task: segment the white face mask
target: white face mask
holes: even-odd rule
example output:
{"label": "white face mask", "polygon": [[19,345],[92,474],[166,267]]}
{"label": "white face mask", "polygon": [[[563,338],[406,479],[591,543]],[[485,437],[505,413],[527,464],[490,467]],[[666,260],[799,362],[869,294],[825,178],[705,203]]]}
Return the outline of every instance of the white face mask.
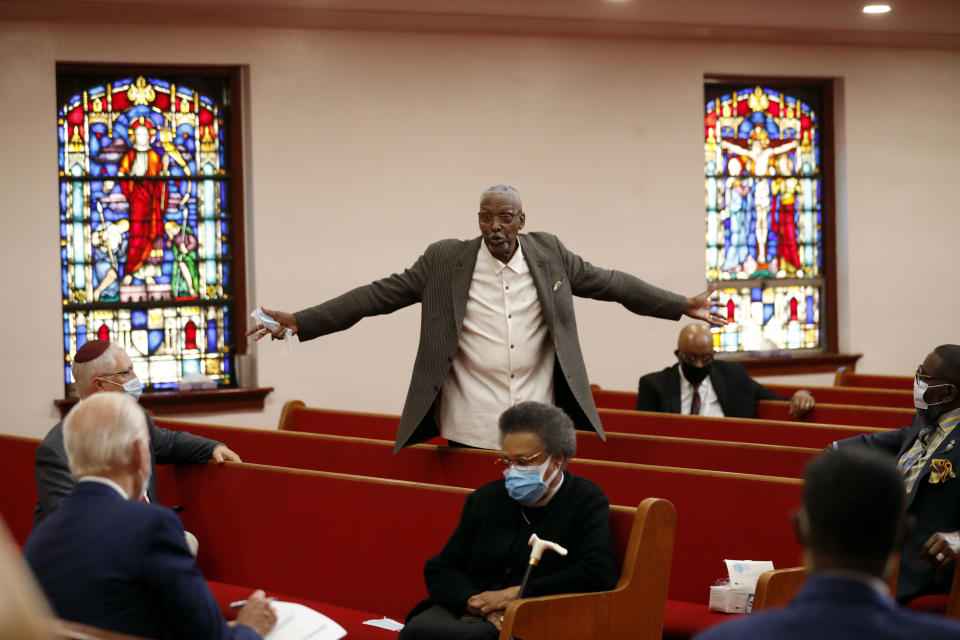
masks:
{"label": "white face mask", "polygon": [[101,377],[100,380],[122,387],[127,394],[134,398],[134,400],[138,400],[142,393],[143,386],[138,377],[134,376],[133,378],[122,384]]}
{"label": "white face mask", "polygon": [[932,406],[936,406],[947,402],[945,399],[934,403],[928,403],[925,399],[925,394],[928,389],[945,386],[952,386],[952,383],[946,383],[934,385],[930,385],[924,381],[920,380],[915,377],[914,384],[914,404],[916,409],[924,410]]}

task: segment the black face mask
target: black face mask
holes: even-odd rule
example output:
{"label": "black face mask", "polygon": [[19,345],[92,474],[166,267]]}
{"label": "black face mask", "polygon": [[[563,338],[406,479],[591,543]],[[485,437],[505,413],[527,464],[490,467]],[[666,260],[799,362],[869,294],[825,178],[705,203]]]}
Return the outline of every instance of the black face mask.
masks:
{"label": "black face mask", "polygon": [[680,364],[684,376],[692,385],[697,386],[709,375],[711,369],[712,363],[702,366],[698,366],[682,361]]}

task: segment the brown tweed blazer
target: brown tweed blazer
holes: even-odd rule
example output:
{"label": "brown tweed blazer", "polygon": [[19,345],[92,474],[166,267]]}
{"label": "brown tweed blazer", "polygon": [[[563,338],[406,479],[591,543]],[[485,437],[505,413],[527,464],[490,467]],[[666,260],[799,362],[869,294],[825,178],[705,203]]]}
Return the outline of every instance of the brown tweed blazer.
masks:
{"label": "brown tweed blazer", "polygon": [[[481,238],[469,240],[444,240],[431,244],[414,265],[402,272],[357,288],[321,304],[295,313],[299,340],[304,341],[349,328],[365,317],[389,313],[417,302],[421,303],[421,324],[419,346],[395,444],[395,450],[430,439],[439,433],[432,409],[456,354],[470,286]],[[603,436],[603,431],[592,395],[579,343],[572,296],[619,302],[633,313],[675,320],[683,315],[685,297],[657,288],[623,272],[595,267],[567,249],[555,236],[540,231],[518,236],[524,256],[529,266],[556,354],[554,391],[556,404],[570,415],[577,427],[593,429]]]}

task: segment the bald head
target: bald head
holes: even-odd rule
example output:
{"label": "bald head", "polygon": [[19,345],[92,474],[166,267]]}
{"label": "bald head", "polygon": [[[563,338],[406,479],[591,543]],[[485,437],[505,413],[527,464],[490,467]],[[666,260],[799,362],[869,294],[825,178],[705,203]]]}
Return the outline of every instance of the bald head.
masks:
{"label": "bald head", "polygon": [[[704,367],[712,363],[714,350],[714,338],[708,326],[700,324],[692,324],[684,327],[680,332],[676,354],[682,363],[687,366]],[[687,370],[688,380],[694,372]]]}

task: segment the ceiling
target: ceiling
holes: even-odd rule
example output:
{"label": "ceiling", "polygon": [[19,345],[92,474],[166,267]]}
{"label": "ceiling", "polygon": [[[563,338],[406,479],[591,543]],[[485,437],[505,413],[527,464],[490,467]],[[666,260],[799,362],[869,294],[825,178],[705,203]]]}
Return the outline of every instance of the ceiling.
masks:
{"label": "ceiling", "polygon": [[0,21],[99,22],[105,13],[117,14],[118,6],[136,10],[119,13],[138,23],[183,24],[185,11],[192,23],[244,27],[360,29],[468,33],[533,34],[596,37],[655,38],[921,47],[939,49],[960,49],[960,0],[886,0],[894,9],[889,15],[863,15],[863,0],[807,0],[792,2],[771,0],[277,0],[0,0]]}

